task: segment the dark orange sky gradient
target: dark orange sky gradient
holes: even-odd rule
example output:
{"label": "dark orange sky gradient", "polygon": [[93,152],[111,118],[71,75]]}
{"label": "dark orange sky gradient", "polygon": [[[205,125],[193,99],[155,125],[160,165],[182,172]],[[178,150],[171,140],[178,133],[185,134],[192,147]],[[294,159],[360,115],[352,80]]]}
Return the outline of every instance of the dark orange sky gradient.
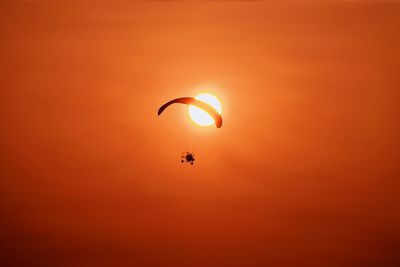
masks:
{"label": "dark orange sky gradient", "polygon": [[[399,122],[400,74],[400,2],[394,1],[198,1],[149,1],[106,4],[12,1],[0,3],[0,76],[0,149],[1,153],[0,190],[0,266],[71,266],[206,267],[258,266],[391,267],[400,266],[400,129]],[[189,120],[185,106],[172,106],[158,118],[157,111],[160,105],[175,97],[192,96],[204,91],[215,94],[222,102],[224,123],[221,129],[199,127]],[[197,157],[195,166],[181,165],[179,156],[184,150],[193,150]]]}

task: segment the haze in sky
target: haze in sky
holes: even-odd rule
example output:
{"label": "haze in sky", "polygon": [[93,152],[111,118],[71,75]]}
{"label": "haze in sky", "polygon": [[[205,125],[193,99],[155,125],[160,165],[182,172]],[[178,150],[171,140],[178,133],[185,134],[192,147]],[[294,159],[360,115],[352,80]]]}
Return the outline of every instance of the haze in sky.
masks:
{"label": "haze in sky", "polygon": [[[0,3],[0,31],[1,35],[0,86],[0,206],[1,266],[136,266],[140,267],[167,266],[217,267],[240,266],[342,266],[400,266],[400,181],[399,73],[400,65],[400,4],[395,1],[152,1],[108,3],[9,1]],[[189,118],[187,107],[177,106],[158,117],[157,110],[163,103],[176,97],[193,96],[207,91],[218,97],[222,104],[223,127],[200,127]],[[181,164],[180,158],[182,151],[193,151],[196,155],[195,165]]]}

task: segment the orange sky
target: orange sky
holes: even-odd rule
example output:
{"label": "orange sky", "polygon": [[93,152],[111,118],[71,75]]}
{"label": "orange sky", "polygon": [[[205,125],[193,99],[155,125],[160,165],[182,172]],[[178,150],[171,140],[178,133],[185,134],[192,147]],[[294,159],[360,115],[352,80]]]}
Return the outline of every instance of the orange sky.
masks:
{"label": "orange sky", "polygon": [[[400,65],[400,3],[393,1],[309,1],[301,3],[286,1],[217,1],[145,1],[111,5],[47,2],[9,2],[0,4],[1,59],[0,64],[0,145],[1,157],[0,202],[1,266],[208,266],[400,266],[400,181],[399,73]],[[173,97],[192,96],[205,90],[213,93],[222,100],[224,125],[221,129],[198,127],[188,119],[185,106],[172,107],[159,118],[156,113],[159,106]],[[190,149],[197,154],[195,166],[179,163],[180,152]]]}

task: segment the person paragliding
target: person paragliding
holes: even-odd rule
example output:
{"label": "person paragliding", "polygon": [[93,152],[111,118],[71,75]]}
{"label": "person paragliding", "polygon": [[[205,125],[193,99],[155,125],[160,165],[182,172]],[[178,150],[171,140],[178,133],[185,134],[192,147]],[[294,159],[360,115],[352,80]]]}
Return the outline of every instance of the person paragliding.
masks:
{"label": "person paragliding", "polygon": [[184,162],[189,163],[190,163],[192,166],[195,160],[195,156],[194,153],[190,152],[186,152],[188,151],[184,152],[183,152],[181,156],[181,162],[184,163]]}
{"label": "person paragliding", "polygon": [[[222,124],[222,117],[218,110],[211,105],[201,100],[197,99],[193,97],[180,97],[182,98],[177,98],[170,101],[169,101],[161,106],[158,111],[158,115],[161,115],[165,109],[169,107],[174,104],[183,104],[197,107],[207,113],[214,121],[215,125],[217,128],[221,128]],[[182,153],[181,158],[181,162],[184,163],[184,162],[189,163],[193,166],[195,159],[194,153],[186,151]]]}

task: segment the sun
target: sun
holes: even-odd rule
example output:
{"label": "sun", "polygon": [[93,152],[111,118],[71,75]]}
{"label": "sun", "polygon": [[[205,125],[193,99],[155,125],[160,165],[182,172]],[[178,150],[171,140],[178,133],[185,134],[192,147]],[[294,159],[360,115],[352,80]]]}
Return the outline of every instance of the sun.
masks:
{"label": "sun", "polygon": [[[214,124],[215,122],[214,120],[208,113],[197,107],[190,104],[188,110],[190,118],[197,124],[201,126],[210,126]],[[204,102],[210,105],[215,109],[217,110],[220,115],[222,111],[222,107],[220,102],[214,95],[207,93],[198,94],[195,98]]]}

